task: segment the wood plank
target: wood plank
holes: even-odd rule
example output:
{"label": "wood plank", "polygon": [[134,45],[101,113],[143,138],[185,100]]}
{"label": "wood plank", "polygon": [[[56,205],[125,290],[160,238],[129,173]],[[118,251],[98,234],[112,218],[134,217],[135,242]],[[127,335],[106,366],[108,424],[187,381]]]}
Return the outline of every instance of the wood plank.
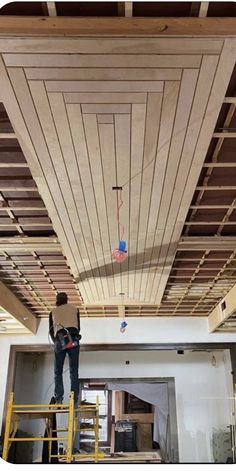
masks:
{"label": "wood plank", "polygon": [[206,186],[208,185],[202,186],[204,185],[198,185],[197,187],[196,185],[196,190],[211,191],[225,191],[236,190],[236,186],[234,185],[214,185]]}
{"label": "wood plank", "polygon": [[84,80],[88,81],[99,80],[136,80],[144,81],[147,80],[159,81],[166,80],[180,80],[181,76],[181,69],[177,68],[136,68],[105,68],[49,68],[51,67],[42,68],[33,67],[35,68],[26,68],[25,71],[27,79],[34,80],[57,80],[59,76],[61,80]]}
{"label": "wood plank", "polygon": [[[16,38],[0,38],[0,53],[36,53],[77,54],[137,54],[137,50],[141,54],[214,54],[218,55],[221,51],[223,44],[223,39],[193,38],[193,30],[190,38],[180,38],[182,37],[172,38],[168,37],[162,38],[107,38],[91,39],[91,37],[87,39],[79,38],[56,38],[50,37],[50,41],[46,38]],[[210,32],[210,18],[206,18],[206,24]],[[223,25],[225,19],[221,18],[217,23]],[[181,19],[181,33],[183,36],[183,19]],[[228,28],[226,36],[230,35],[230,31]],[[236,20],[231,18],[233,26]],[[6,22],[6,17],[0,19]],[[151,31],[149,20],[148,19],[149,29]],[[88,21],[92,23],[92,17]],[[27,18],[28,27],[29,25],[29,19]],[[191,19],[192,23],[196,19]],[[63,23],[66,19],[67,18],[63,18]],[[1,32],[1,23],[0,25],[0,34]],[[136,29],[136,35],[139,34]],[[109,22],[113,19],[109,18]],[[9,30],[7,34],[11,34]],[[37,18],[30,18],[33,20]]]}
{"label": "wood plank", "polygon": [[[152,253],[155,246],[158,252],[159,249],[158,245],[153,246],[153,234],[155,234],[158,210],[155,214],[156,208],[158,209],[158,201],[161,194],[170,145],[179,91],[179,84],[175,82],[166,82],[163,97],[160,120],[160,126],[157,120],[157,125],[155,143],[152,150],[152,154],[148,157],[153,160],[153,164],[148,167],[144,172],[143,190],[147,195],[147,189],[148,181],[152,183],[152,188],[150,184],[150,190],[145,210],[144,208],[143,216],[141,220],[141,226],[145,228],[145,232],[143,235],[143,247],[138,249],[138,252],[142,252],[142,258],[140,258],[140,264],[148,265],[152,258],[152,257],[157,255]],[[140,278],[140,299],[144,300],[145,298],[146,287],[148,278],[148,273],[147,269],[143,269]],[[158,184],[154,186],[154,181]],[[162,229],[161,227],[157,227],[157,229]],[[160,236],[160,232],[158,232],[158,236]],[[155,175],[156,175],[156,180],[154,180]],[[154,131],[156,129],[152,126]],[[145,182],[146,177],[148,180]]]}
{"label": "wood plank", "polygon": [[162,92],[163,88],[163,82],[159,81],[93,81],[71,81],[46,81],[46,88],[48,92]]}
{"label": "wood plank", "polygon": [[200,18],[207,17],[208,8],[209,6],[209,2],[205,1],[201,2],[200,5],[199,16]]}
{"label": "wood plank", "polygon": [[[21,111],[12,88],[3,63],[0,57],[1,82],[0,97],[2,102],[3,102],[11,121],[14,125],[19,142],[31,169],[31,172],[34,178],[37,182],[39,181],[38,177],[42,175],[42,170],[30,138],[25,122],[22,117]],[[27,104],[26,123],[30,116],[30,123],[35,116],[35,111],[29,98],[27,89],[23,75],[20,73],[16,79],[17,88],[16,86],[16,94],[18,90],[18,97],[19,103]],[[52,218],[53,211],[54,213],[53,224],[58,234],[61,227],[59,218],[55,209],[53,201],[49,191],[46,186],[43,193],[44,200]],[[74,258],[68,247],[68,242],[62,231],[61,238],[64,247],[67,251],[67,258],[72,270],[76,271],[76,266]],[[19,244],[18,249],[16,244],[14,247],[18,250],[26,250],[24,245]],[[45,251],[51,251],[53,243],[48,246],[43,246]],[[12,250],[12,246],[9,246],[8,250]],[[30,106],[30,114],[28,111],[28,106]],[[33,245],[32,247],[33,251],[35,249]],[[44,144],[43,147],[40,149],[44,149]],[[36,133],[38,130],[36,127]],[[34,243],[36,244],[36,239]]]}
{"label": "wood plank", "polygon": [[[41,138],[41,142],[42,148],[38,148],[39,155],[41,160],[44,164],[44,171],[46,175],[46,185],[53,189],[53,198],[56,205],[60,210],[63,224],[66,228],[66,232],[71,248],[76,256],[76,264],[80,273],[82,267],[85,271],[85,266],[89,263],[88,260],[83,258],[74,225],[76,218],[76,210],[75,203],[71,189],[64,161],[52,115],[44,86],[42,82],[32,82],[30,88],[40,122],[41,128],[32,122],[31,134],[36,146],[38,143],[38,134]],[[16,70],[10,72],[15,80],[15,87],[18,74]],[[45,146],[45,139],[47,142],[47,147],[48,151],[44,154],[41,149]],[[89,284],[86,289],[90,290],[91,297],[91,290]],[[66,194],[66,200],[62,197]],[[58,233],[61,234],[61,226]],[[53,215],[51,218],[52,222],[54,220]]]}
{"label": "wood plank", "polygon": [[102,163],[104,182],[105,199],[106,199],[107,216],[109,232],[109,239],[110,259],[105,260],[110,264],[110,273],[113,275],[108,277],[109,291],[109,296],[113,297],[117,295],[121,292],[121,285],[120,268],[119,264],[113,262],[111,255],[112,252],[117,246],[119,238],[116,216],[117,212],[117,196],[116,192],[112,190],[112,186],[117,184],[116,164],[115,141],[115,130],[113,124],[99,124],[99,138],[100,142]]}
{"label": "wood plank", "polygon": [[[185,221],[186,217],[203,163],[209,144],[216,121],[232,72],[235,62],[236,40],[226,40],[216,71],[216,66],[213,56],[206,56],[203,60],[203,62],[199,77],[194,103],[196,118],[192,115],[189,127],[189,150],[193,148],[194,134],[197,134],[196,147],[194,153],[194,166],[192,161],[188,179],[184,187],[184,193],[178,215],[179,229],[177,226],[172,236],[169,254],[172,252],[174,256],[178,241],[180,237],[183,226],[181,222]],[[166,263],[166,273],[162,280],[160,287],[155,300],[158,304],[161,300],[170,269],[168,269]],[[204,112],[204,117],[199,129],[199,119],[202,120],[200,113]],[[181,171],[186,173],[186,164]],[[197,104],[197,98],[199,92],[199,106]],[[168,262],[171,267],[171,254]],[[170,220],[173,220],[173,214]],[[212,80],[214,85],[211,86]],[[175,200],[173,195],[173,201]],[[211,76],[209,74],[210,70]]]}
{"label": "wood plank", "polygon": [[[163,260],[163,270],[157,291],[157,293],[163,293],[163,288],[167,279],[170,269],[166,268],[168,263],[170,268],[172,263],[172,258],[175,254],[176,248],[183,226],[183,219],[176,218],[177,211],[180,211],[183,204],[183,199],[181,200],[185,187],[188,183],[188,172],[191,167],[192,169],[192,158],[194,151],[194,147],[197,143],[197,142],[209,96],[211,89],[212,82],[214,78],[218,60],[215,56],[204,56],[199,76],[187,132],[183,148],[181,159],[175,184],[175,188],[173,193],[171,206],[169,210],[166,226],[168,228],[165,232],[163,242],[163,247],[165,242],[165,247],[161,251],[161,256]],[[158,299],[157,303],[160,303],[160,295],[157,295],[157,298],[151,297],[152,301]],[[172,243],[168,248],[169,235],[172,239]],[[192,187],[192,194],[194,190]]]}
{"label": "wood plank", "polygon": [[236,167],[236,162],[208,162],[203,164],[203,167],[208,168],[232,168]]}
{"label": "wood plank", "polygon": [[49,16],[52,17],[56,17],[57,15],[56,4],[55,2],[50,0],[51,1],[46,2],[47,7]]}
{"label": "wood plank", "polygon": [[225,131],[221,132],[217,132],[213,133],[213,138],[219,138],[223,139],[228,138],[236,138],[236,132],[230,132]]}
{"label": "wood plank", "polygon": [[98,114],[97,117],[98,124],[113,124],[114,122],[114,115],[112,114]]}
{"label": "wood plank", "polygon": [[102,114],[102,113],[109,114],[114,114],[112,113],[119,114],[127,114],[131,112],[131,105],[129,104],[84,104],[81,106],[82,112],[82,113],[97,114],[97,113]]}
{"label": "wood plank", "polygon": [[236,96],[234,97],[225,97],[224,99],[224,103],[232,103],[236,104]]}
{"label": "wood plank", "polygon": [[[148,97],[146,121],[145,138],[143,160],[143,165],[141,179],[141,193],[138,224],[138,228],[137,251],[136,260],[135,283],[134,298],[139,300],[140,294],[140,290],[143,288],[141,284],[145,245],[147,234],[147,227],[151,194],[152,190],[155,161],[161,114],[163,114],[162,104],[162,100],[165,100],[165,96],[166,92],[169,88],[170,84],[166,82],[164,92],[164,98],[159,94],[149,94]],[[175,82],[176,89],[178,89],[179,84]]]}
{"label": "wood plank", "polygon": [[15,133],[8,132],[10,133],[4,133],[0,132],[0,139],[16,139],[17,137]]}
{"label": "wood plank", "polygon": [[[130,198],[130,225],[129,240],[128,255],[129,277],[129,289],[128,294],[130,298],[134,298],[135,276],[135,265],[138,234],[138,222],[140,201],[141,183],[142,166],[144,146],[146,114],[146,104],[133,104],[132,107],[131,130],[131,165]],[[161,96],[158,94],[159,100],[161,100]]]}
{"label": "wood plank", "polygon": [[148,68],[152,67],[165,68],[199,68],[201,64],[202,56],[195,54],[179,54],[171,52],[170,54],[151,54],[146,55],[135,52],[132,54],[116,54],[118,53],[104,55],[99,53],[95,54],[71,54],[73,53],[64,54],[60,52],[59,54],[52,54],[48,53],[44,54],[38,53],[17,53],[3,54],[3,58],[6,66],[35,67],[39,68],[42,67],[83,67],[92,67],[101,68],[105,67],[114,68]]}
{"label": "wood plank", "polygon": [[[106,278],[109,274],[106,269],[106,259],[110,260],[111,254],[109,240],[109,233],[107,217],[107,213],[105,196],[102,164],[97,122],[96,115],[92,115],[84,114],[83,118],[85,133],[90,163],[94,194],[96,201],[97,211],[100,228],[103,255],[103,273],[101,278],[103,282],[103,288],[106,289],[105,298],[109,297],[109,295]],[[100,291],[98,300],[104,299],[102,292]],[[93,224],[92,219],[90,224]]]}
{"label": "wood plank", "polygon": [[[47,179],[50,179],[50,188],[53,188],[53,200],[56,199],[57,209],[51,208],[52,195],[51,195],[45,180],[44,174],[37,176],[37,183],[40,189],[41,194],[48,199],[48,192],[50,195],[50,204],[46,204],[55,228],[55,222],[57,232],[62,238],[63,234],[61,223],[58,226],[58,220],[55,216],[60,206],[60,215],[65,218],[67,229],[67,235],[63,241],[63,246],[68,243],[67,239],[68,233],[71,232],[72,238],[71,243],[74,244],[73,251],[73,255],[77,254],[78,260],[81,260],[77,244],[74,238],[74,235],[70,220],[68,218],[64,202],[55,172],[55,169],[51,162],[47,147],[46,146],[43,133],[34,108],[22,71],[14,69],[10,75],[16,93],[23,113],[27,122],[28,128],[35,146],[40,156],[40,161],[44,166],[44,171],[47,175]],[[45,95],[41,94],[40,96],[37,96],[38,102],[37,104],[42,111],[42,117],[45,121],[45,116],[47,111],[48,118],[53,130],[54,130],[52,119],[47,101]],[[60,149],[56,149],[57,155],[60,155]],[[53,152],[55,152],[54,141],[52,145]],[[48,121],[46,126],[50,133],[50,126],[48,129]],[[49,146],[53,142],[49,140]],[[68,193],[67,198],[70,197]]]}
{"label": "wood plank", "polygon": [[130,18],[133,16],[133,2],[131,1],[126,1],[124,2],[125,4],[125,17]]}
{"label": "wood plank", "polygon": [[30,23],[28,17],[22,17],[7,16],[0,19],[0,34],[29,35],[64,35],[71,36],[76,35],[85,36],[110,35],[121,36],[125,35],[146,36],[219,36],[235,36],[236,25],[235,18],[151,18],[116,18],[98,17],[100,18],[60,17],[55,18],[45,17],[31,17]]}
{"label": "wood plank", "polygon": [[133,413],[127,414],[123,413],[122,415],[121,413],[121,419],[119,420],[124,420],[133,421],[142,424],[152,424],[154,421],[154,414],[152,413]]}
{"label": "wood plank", "polygon": [[[185,137],[196,85],[198,74],[198,70],[184,70],[178,100],[178,105],[176,102],[177,99],[176,94],[170,97],[174,103],[169,104],[170,108],[165,115],[166,123],[163,116],[162,120],[158,145],[153,188],[154,192],[152,197],[148,225],[148,236],[146,244],[147,253],[152,247],[152,256],[154,263],[158,263],[160,251],[160,237],[163,237],[168,211],[170,206],[177,173],[182,154],[183,145]],[[154,278],[154,272],[150,271],[146,279],[146,283],[144,291],[146,299],[150,299]],[[148,259],[148,254],[145,253],[144,264],[151,266],[152,260]],[[173,118],[174,122],[173,133],[169,147],[168,136],[170,137],[170,131],[173,125]],[[177,104],[176,115],[172,114]]]}
{"label": "wood plank", "polygon": [[102,92],[98,93],[94,92],[89,93],[89,92],[85,93],[64,93],[65,103],[80,103],[78,104],[87,103],[117,104],[122,103],[146,103],[147,97],[147,93],[127,93],[123,92],[111,93]]}
{"label": "wood plank", "polygon": [[[101,241],[101,230],[99,220],[99,215],[96,202],[96,195],[94,189],[90,164],[90,158],[88,150],[85,132],[80,105],[67,105],[67,109],[76,155],[79,168],[86,206],[89,208],[89,216],[92,227],[92,236],[98,252],[99,260],[99,266],[104,266],[104,256],[103,247]],[[104,269],[100,268],[100,273],[104,276]]]}
{"label": "wood plank", "polygon": [[[49,98],[50,106],[52,111],[62,154],[63,154],[63,163],[65,163],[66,174],[64,175],[65,181],[67,175],[70,183],[70,187],[73,197],[74,204],[76,211],[70,207],[70,215],[74,222],[75,234],[82,258],[83,262],[80,269],[88,273],[92,272],[95,277],[97,270],[96,270],[101,262],[97,258],[97,254],[99,258],[98,243],[95,251],[95,247],[91,231],[91,227],[89,219],[89,212],[84,200],[84,193],[82,190],[82,183],[79,170],[79,166],[77,161],[69,123],[66,111],[66,107],[63,98],[62,94],[51,94]],[[88,276],[88,282],[91,287],[91,291],[96,297],[96,295],[102,287],[99,277],[96,278]],[[57,162],[55,161],[56,153],[54,156],[54,165],[57,166]]]}
{"label": "wood plank", "polygon": [[14,294],[0,281],[0,291],[1,307],[6,311],[18,321],[32,333],[35,334],[37,333],[38,324],[38,320],[34,316]]}
{"label": "wood plank", "polygon": [[[130,143],[131,137],[130,133],[131,127],[131,119],[130,115],[115,115],[115,134],[117,175],[117,185],[122,186],[123,182],[130,178]],[[124,233],[123,237],[121,236],[122,228],[119,228],[119,240],[126,240],[128,248],[129,246],[129,226],[130,222],[129,205],[129,186],[127,185],[122,188],[122,193],[117,194],[117,204],[120,205],[119,195],[123,201],[123,205],[120,210],[120,222],[124,228]],[[120,265],[121,273],[121,288],[120,292],[125,293],[125,298],[127,297],[129,288],[128,284],[129,280],[128,273],[128,258]]]}

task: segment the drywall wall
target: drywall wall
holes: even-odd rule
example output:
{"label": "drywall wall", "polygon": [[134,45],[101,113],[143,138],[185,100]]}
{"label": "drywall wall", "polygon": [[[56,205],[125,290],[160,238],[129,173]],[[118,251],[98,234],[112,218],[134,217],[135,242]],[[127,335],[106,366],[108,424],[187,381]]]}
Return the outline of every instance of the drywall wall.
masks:
{"label": "drywall wall", "polygon": [[[119,330],[120,319],[115,318],[101,319],[81,318],[82,344],[105,343],[165,343],[169,342],[173,343],[190,342],[236,342],[236,334],[230,334],[216,333],[208,334],[207,319],[205,318],[169,317],[171,318],[127,318],[128,326],[126,332],[122,335]],[[44,344],[48,343],[48,319],[42,319],[38,329],[37,335],[17,335],[9,336],[1,335],[0,350],[0,356],[1,360],[0,365],[0,427],[2,423],[2,416],[3,412],[10,346],[18,344]],[[120,358],[122,352],[109,352],[109,359],[113,356]],[[96,352],[93,357],[96,363],[102,353]],[[140,353],[141,357],[144,353]]]}
{"label": "drywall wall", "polygon": [[[135,378],[144,377],[148,378],[167,377],[175,377],[175,383],[177,418],[179,450],[179,456],[180,462],[213,462],[212,441],[213,430],[220,430],[231,423],[232,392],[231,365],[228,351],[220,351],[214,352],[215,361],[212,362],[212,353],[206,352],[187,352],[183,355],[179,355],[175,352],[169,351],[165,352],[109,352],[108,356],[106,352],[82,352],[80,358],[80,378]],[[18,375],[19,387],[16,382],[18,399],[27,403],[30,399],[32,394],[37,401],[49,401],[53,392],[53,355],[48,353],[36,356],[27,354],[22,356],[21,361],[22,366],[19,365]],[[65,401],[69,396],[69,371],[64,374],[65,392]],[[129,365],[125,365],[127,360],[131,361]],[[68,365],[66,362],[65,369]]]}

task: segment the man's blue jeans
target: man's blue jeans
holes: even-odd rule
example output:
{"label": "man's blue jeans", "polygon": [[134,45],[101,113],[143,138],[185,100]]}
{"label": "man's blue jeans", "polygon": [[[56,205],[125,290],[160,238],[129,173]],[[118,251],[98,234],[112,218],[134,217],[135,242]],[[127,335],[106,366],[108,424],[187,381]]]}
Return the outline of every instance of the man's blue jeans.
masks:
{"label": "man's blue jeans", "polygon": [[55,398],[57,402],[62,402],[64,396],[63,373],[63,368],[66,355],[68,353],[69,361],[70,377],[71,385],[71,389],[74,393],[74,401],[77,402],[79,394],[79,379],[78,375],[79,361],[79,356],[80,346],[75,347],[70,349],[63,350],[59,339],[56,339],[54,349],[54,374],[55,388],[54,392]]}

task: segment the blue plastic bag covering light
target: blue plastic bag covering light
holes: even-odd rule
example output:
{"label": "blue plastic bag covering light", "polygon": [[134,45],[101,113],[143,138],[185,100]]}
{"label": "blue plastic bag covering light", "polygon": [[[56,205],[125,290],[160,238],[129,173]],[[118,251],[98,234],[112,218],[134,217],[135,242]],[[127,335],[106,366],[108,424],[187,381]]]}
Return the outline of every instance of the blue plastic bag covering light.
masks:
{"label": "blue plastic bag covering light", "polygon": [[126,242],[124,240],[120,240],[119,243],[119,245],[118,250],[122,252],[126,252]]}
{"label": "blue plastic bag covering light", "polygon": [[124,321],[122,321],[121,324],[121,328],[125,328],[128,324]]}
{"label": "blue plastic bag covering light", "polygon": [[120,325],[120,332],[123,333],[124,333],[126,328],[128,324],[127,325],[126,321],[122,321]]}

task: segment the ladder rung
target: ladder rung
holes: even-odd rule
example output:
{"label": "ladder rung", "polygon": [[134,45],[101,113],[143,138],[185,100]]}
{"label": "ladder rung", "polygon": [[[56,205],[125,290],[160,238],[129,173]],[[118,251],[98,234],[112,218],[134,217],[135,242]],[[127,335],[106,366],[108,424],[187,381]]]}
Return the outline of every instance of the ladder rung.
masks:
{"label": "ladder rung", "polygon": [[18,442],[35,441],[66,441],[69,439],[66,437],[30,437],[20,438],[20,437],[18,438],[9,438],[9,442]]}

